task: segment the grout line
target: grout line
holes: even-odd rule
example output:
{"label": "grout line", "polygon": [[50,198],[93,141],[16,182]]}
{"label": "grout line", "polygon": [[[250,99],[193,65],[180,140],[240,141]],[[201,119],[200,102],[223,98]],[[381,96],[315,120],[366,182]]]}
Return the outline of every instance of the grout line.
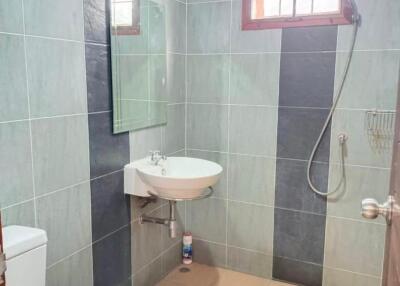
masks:
{"label": "grout line", "polygon": [[183,151],[185,151],[185,148],[181,148],[183,149],[177,150],[175,151],[167,154],[167,156],[169,156],[177,154]]}
{"label": "grout line", "polygon": [[25,15],[25,11],[24,2],[25,1],[21,0],[22,11],[23,31],[24,36],[23,37],[24,50],[25,66],[26,88],[26,92],[28,108],[29,127],[30,147],[31,163],[31,167],[32,177],[31,175],[32,183],[33,200],[34,216],[34,221],[35,227],[38,227],[37,209],[36,196],[36,188],[34,170],[34,164],[33,145],[32,126],[31,117],[30,94],[29,88],[28,71],[28,61],[27,57],[26,38]]}
{"label": "grout line", "polygon": [[[84,44],[95,45],[110,46],[110,44],[106,43],[91,41],[82,41],[70,39],[55,37],[27,34],[0,31],[0,35],[23,36],[35,38],[53,40],[71,42],[79,43]],[[232,52],[232,55],[245,55],[268,54],[302,54],[333,53],[338,53],[343,54],[349,52],[346,50],[339,49],[335,51],[312,51],[304,52],[300,51],[292,52],[270,51],[266,52]],[[368,52],[399,52],[400,50],[399,48],[387,48],[385,49],[355,49],[354,52],[361,52],[359,53]],[[200,55],[215,55],[228,54],[230,53],[217,52],[215,53],[187,53],[186,55],[193,55],[193,56]],[[223,1],[216,0],[216,1],[189,3],[185,5],[193,5],[211,3],[215,3],[228,2],[231,0],[221,0]],[[184,55],[186,54],[174,51],[167,51],[167,53]],[[138,55],[139,54],[128,54],[125,55]],[[233,2],[236,1],[238,0],[233,0]],[[179,3],[186,4],[181,2]],[[174,0],[178,2],[180,1]],[[157,55],[156,53],[153,55]]]}
{"label": "grout line", "polygon": [[[151,75],[152,63],[150,55],[146,55],[147,65],[147,102],[150,103],[151,101],[151,89],[150,85],[151,79]],[[148,31],[151,31],[150,12],[151,7],[146,7],[147,13],[147,23]],[[150,51],[149,51],[151,47],[150,42],[150,32],[147,33],[147,38],[146,40],[148,44],[147,50],[150,54]],[[151,105],[147,103],[147,120],[151,119],[150,118],[151,109]],[[161,142],[161,148],[163,147],[162,136],[162,132],[160,129],[161,134],[160,138]],[[119,102],[123,103],[122,100]]]}
{"label": "grout line", "polygon": [[[132,221],[127,224],[126,224],[107,234],[98,239],[74,252],[65,257],[64,257],[57,261],[46,267],[46,269],[50,269],[51,268],[57,264],[66,260],[76,254],[84,250],[105,239],[127,227],[130,227],[133,222],[134,221]],[[158,207],[150,212],[151,213],[165,206],[167,204],[163,204]],[[177,243],[172,246],[171,247],[171,248],[180,242],[179,240]],[[168,251],[170,249],[169,247]]]}
{"label": "grout line", "polygon": [[217,242],[201,238],[202,237],[193,236],[193,240],[196,240],[204,242],[210,243],[221,246],[226,246],[226,244],[219,242]]}
{"label": "grout line", "polygon": [[166,253],[174,247],[180,243],[182,242],[178,241],[174,243],[171,246],[164,250],[157,256],[148,263],[138,269],[135,273],[131,275],[131,279],[133,279],[133,277],[137,275],[146,268],[148,267],[157,260],[159,259]]}
{"label": "grout line", "polygon": [[46,36],[36,35],[30,34],[26,34],[25,31],[24,6],[23,8],[23,28],[24,32],[23,33],[19,33],[7,32],[0,31],[0,35],[1,35],[22,36],[27,37],[43,39],[60,41],[73,42],[83,44],[86,42],[77,40],[62,38]]}
{"label": "grout line", "polygon": [[[229,35],[229,49],[228,82],[228,104],[227,124],[228,122],[227,131],[227,148],[228,154],[230,151],[230,135],[231,129],[230,131],[231,115],[231,92],[232,94],[231,85],[231,80],[232,58],[232,32],[233,10],[233,4],[232,0],[230,2],[230,12]],[[225,227],[225,267],[228,267],[228,236],[229,214],[229,200],[226,200]],[[230,182],[229,177],[229,172],[226,172],[226,181],[227,185],[226,192],[226,198],[229,198],[229,186]],[[230,165],[230,158],[231,157],[227,156],[227,168],[229,171]]]}
{"label": "grout line", "polygon": [[340,271],[344,272],[358,275],[368,277],[377,279],[382,280],[382,277],[372,275],[365,273],[358,272],[352,271],[350,271],[346,269],[332,267],[323,265],[323,268],[339,271]]}
{"label": "grout line", "polygon": [[118,228],[113,231],[112,231],[101,237],[96,240],[92,241],[91,245],[93,245],[109,237],[118,232],[127,227],[131,227],[131,223],[129,220],[129,223],[122,226]]}
{"label": "grout line", "polygon": [[180,54],[172,52],[167,52],[165,53],[130,53],[114,53],[113,56],[136,57],[136,56],[143,57],[161,56],[176,55],[183,55],[181,54]]}
{"label": "grout line", "polygon": [[198,57],[207,56],[214,56],[233,55],[279,55],[283,53],[279,51],[271,51],[269,52],[234,52],[230,53],[224,52],[212,52],[194,53],[189,53],[186,55],[193,57],[195,57],[200,56]]}
{"label": "grout line", "polygon": [[86,41],[86,38],[84,42],[86,44],[84,45],[95,46],[110,47],[111,47],[111,44],[107,43],[98,42],[92,41]]}
{"label": "grout line", "polygon": [[[314,55],[321,54],[332,54],[341,55],[349,53],[347,52],[349,51],[341,50],[332,51],[326,50],[328,51],[296,51],[292,52],[272,51],[249,52],[233,52],[230,54],[235,55],[279,55],[284,54],[293,55],[316,54]],[[388,52],[388,53],[392,52],[396,53],[400,51],[400,49],[392,48],[394,49],[382,49],[360,50],[354,50],[355,54],[362,53],[384,53]],[[206,56],[223,55],[227,55],[230,53],[222,52],[206,52],[202,53],[188,53],[188,56]]]}
{"label": "grout line", "polygon": [[50,270],[49,269],[64,261],[81,252],[89,248],[90,247],[92,247],[92,243],[81,248],[66,256],[60,259],[46,267],[46,270]]}
{"label": "grout line", "polygon": [[[105,110],[103,111],[89,112],[83,113],[79,113],[65,114],[50,116],[46,116],[30,118],[18,119],[14,120],[0,121],[0,124],[4,124],[20,122],[46,119],[59,118],[84,115],[102,113],[109,113],[113,110]],[[188,105],[208,105],[223,106],[246,107],[274,108],[279,108],[279,106],[269,105],[258,105],[248,104],[212,103],[188,102],[175,102],[173,103],[168,103],[167,106],[177,105],[181,105],[185,104],[186,109]],[[348,108],[338,107],[336,110],[352,112],[371,111],[371,108]],[[284,107],[282,108],[299,109],[309,109],[326,110],[327,108],[303,107]],[[397,110],[391,109],[379,109],[379,111],[388,112],[394,112]],[[163,101],[156,101],[159,102],[165,102]],[[128,99],[131,100],[133,99]]]}
{"label": "grout line", "polygon": [[[173,51],[166,50],[166,52],[158,53],[129,53],[131,52],[123,53],[113,53],[114,56],[162,56],[175,55],[179,55],[184,56],[187,54],[181,52]],[[106,46],[111,46],[108,44],[103,44]]]}
{"label": "grout line", "polygon": [[345,220],[353,222],[362,223],[370,224],[374,225],[378,225],[386,227],[387,226],[386,222],[382,222],[382,223],[375,221],[371,221],[364,219],[357,219],[348,217],[344,217],[332,215],[327,214],[326,217],[327,218],[329,218],[341,220]]}
{"label": "grout line", "polygon": [[[376,109],[372,108],[357,108],[341,107],[337,107],[336,110],[349,111],[355,111],[353,112],[362,111],[372,111],[372,110],[376,111]],[[377,109],[378,111],[387,112],[396,112],[396,109]]]}
{"label": "grout line", "polygon": [[[196,102],[188,101],[187,103],[191,105],[203,105],[222,106],[230,106],[249,107],[258,107],[263,108],[261,107],[272,108],[278,108],[278,106],[274,105],[264,105],[246,104],[239,104],[227,103],[209,102]],[[228,78],[229,78],[230,70],[229,68],[228,74]]]}
{"label": "grout line", "polygon": [[[240,247],[233,245],[226,245],[229,247],[238,249],[263,255],[273,257],[283,258],[283,259],[295,261],[307,264],[314,265],[324,268],[342,271],[349,273],[365,276],[373,278],[381,279],[381,277],[368,274],[359,272],[355,272],[339,268],[330,267],[328,266],[324,266],[324,264],[320,264],[302,260],[297,259],[283,256],[278,256],[274,255],[271,253],[267,253],[251,249]],[[194,240],[196,240],[212,244],[223,246],[225,246],[225,245],[221,243],[208,240],[197,237],[194,237]]]}
{"label": "grout line", "polygon": [[124,170],[124,168],[120,168],[122,169],[119,169],[112,171],[108,173],[103,174],[95,177],[90,178],[88,181],[92,181],[102,178],[106,177],[110,175],[115,174]]}
{"label": "grout line", "polygon": [[[278,172],[277,170],[278,160],[279,130],[279,125],[280,117],[279,119],[280,96],[281,92],[280,83],[282,74],[281,70],[282,66],[282,59],[284,55],[280,54],[279,59],[278,83],[278,89],[276,101],[278,106],[278,109],[276,113],[276,126],[274,135],[276,136],[274,141],[276,145],[275,148],[275,154],[276,158],[274,164],[275,165],[274,170],[273,179],[274,177],[273,188],[273,206],[274,206],[271,223],[272,223],[272,231],[271,235],[272,239],[271,245],[272,249],[272,256],[276,252],[276,248],[277,248],[275,239],[276,235],[275,223],[276,221],[276,212],[275,207],[277,203],[277,180]],[[283,36],[284,29],[282,29],[279,36],[279,48],[282,52],[283,39],[284,35]],[[273,277],[273,269],[275,264],[272,258],[271,265],[271,277]],[[279,13],[281,13],[281,0],[279,0]]]}
{"label": "grout line", "polygon": [[[185,76],[184,80],[185,86],[185,128],[184,132],[185,140],[185,149],[187,149],[187,135],[188,115],[188,63],[187,65],[188,59],[187,57],[188,49],[188,6],[186,2],[185,9],[185,68],[184,66],[185,72],[184,70]],[[187,157],[187,153],[185,150],[185,154]]]}
{"label": "grout line", "polygon": [[[300,159],[281,157],[272,156],[264,155],[249,154],[245,153],[239,153],[235,152],[229,153],[226,151],[211,150],[203,149],[191,148],[186,149],[189,151],[205,152],[212,153],[217,153],[226,155],[231,156],[244,156],[258,158],[262,158],[274,160],[276,159],[283,160],[302,162],[308,162],[308,160],[304,159]],[[391,169],[390,167],[386,167],[367,165],[363,165],[346,163],[345,166],[350,167],[355,167],[373,169],[382,170],[386,170],[390,171]],[[331,161],[330,162],[316,161],[314,159],[313,163],[320,164],[328,164],[332,166],[337,166],[341,164],[339,162]]]}
{"label": "grout line", "polygon": [[238,203],[253,206],[270,208],[275,210],[276,209],[293,212],[312,215],[316,216],[320,216],[330,218],[345,220],[356,222],[366,223],[370,224],[379,225],[385,225],[387,224],[383,223],[372,221],[368,221],[360,218],[360,219],[353,218],[347,217],[343,217],[326,214],[323,214],[309,211],[294,209],[279,206],[267,204],[251,202],[247,201],[238,200],[234,199],[230,199],[212,196],[211,199],[223,201],[229,201],[227,202]]}
{"label": "grout line", "polygon": [[[358,222],[371,224],[378,225],[387,225],[382,222],[382,223],[360,219],[353,218],[349,217],[344,217],[326,214],[327,215],[306,211],[293,209],[276,206],[268,204],[265,204],[245,201],[218,197],[213,196],[211,199],[231,202],[260,207],[264,207],[289,211],[293,212],[297,212],[307,214],[321,216],[325,216],[328,218],[330,218]],[[35,200],[31,198],[5,207],[1,209],[1,211],[28,203]],[[39,199],[58,192],[66,190],[70,188],[84,184],[87,182],[82,182],[72,186],[71,186],[49,193],[38,196]],[[149,214],[159,209],[168,203],[164,203],[153,210],[152,208],[149,212]],[[130,222],[136,222],[140,218],[136,218]],[[96,178],[101,178],[100,176]]]}
{"label": "grout line", "polygon": [[231,245],[227,243],[226,244],[218,242],[217,242],[210,240],[204,239],[200,237],[195,236],[194,235],[193,240],[197,240],[200,241],[217,245],[222,246],[226,246],[232,248],[234,248],[242,250],[259,254],[262,254],[268,256],[273,256],[272,253],[268,253],[252,249],[245,248],[234,245]]}
{"label": "grout line", "polygon": [[175,103],[168,103],[167,106],[172,106],[181,105],[185,105],[185,102],[177,102]]}
{"label": "grout line", "polygon": [[[1,212],[14,207],[20,206],[27,203],[32,202],[35,204],[35,197],[33,196],[32,198],[28,199],[15,203],[8,205],[5,207],[0,208],[0,212]],[[35,212],[35,209],[34,210]]]}
{"label": "grout line", "polygon": [[[185,72],[184,70],[185,75],[184,79],[185,87],[185,115],[184,134],[184,138],[185,156],[188,156],[187,143],[188,115],[188,63],[188,55],[187,57],[188,51],[188,3],[185,3],[185,68],[184,66]],[[187,231],[187,225],[188,207],[188,203],[186,200],[184,203],[184,230]]]}
{"label": "grout line", "polygon": [[40,117],[30,118],[30,121],[42,120],[49,119],[62,118],[78,116],[86,116],[88,115],[87,111],[86,113],[77,113],[61,115],[47,116]]}
{"label": "grout line", "polygon": [[57,189],[53,191],[47,192],[43,194],[39,195],[36,196],[35,199],[40,199],[56,194],[60,192],[65,191],[72,188],[86,184],[90,182],[90,180],[86,180],[79,182],[72,185],[71,185]]}
{"label": "grout line", "polygon": [[273,257],[281,258],[283,259],[290,260],[303,263],[303,264],[307,264],[317,266],[323,268],[323,264],[321,264],[313,262],[302,260],[294,258],[283,256],[274,255]]}
{"label": "grout line", "polygon": [[[190,2],[190,0],[189,0],[187,4],[188,5],[192,5],[209,4],[218,3],[231,2],[231,0],[214,0],[212,1],[202,0],[194,2]],[[237,1],[239,0],[234,0]]]}
{"label": "grout line", "polygon": [[[86,118],[86,126],[88,134],[87,140],[88,152],[87,158],[89,163],[89,179],[90,177],[90,141],[89,118],[89,102],[88,93],[89,95],[88,87],[87,70],[87,66],[86,51],[87,47],[85,31],[85,6],[84,1],[81,1],[81,16],[83,21],[82,28],[83,50],[83,56],[84,68],[83,66],[84,73],[83,78],[84,76],[85,92],[85,100],[86,104],[85,105],[87,114],[85,120]],[[90,213],[89,217],[90,233],[90,237],[91,245],[93,245],[93,233],[92,202],[92,198],[90,198],[89,203],[89,207]],[[94,264],[93,249],[90,253],[90,257],[92,264],[90,268],[91,272],[90,274],[93,282],[94,280]],[[92,190],[91,189],[91,184],[89,183],[88,187],[91,195]],[[98,46],[100,44],[94,44]]]}
{"label": "grout line", "polygon": [[[279,108],[288,109],[300,109],[321,110],[328,110],[331,108],[327,107],[320,107],[298,106],[292,106],[272,105],[260,104],[230,103],[208,102],[188,102],[188,104],[193,105],[204,105],[225,106],[250,107],[271,108],[281,109]],[[347,111],[357,112],[364,111],[371,111],[376,109],[370,108],[359,108],[341,107],[337,107],[336,110]],[[394,109],[378,109],[379,111],[388,112],[396,112],[396,110]]]}
{"label": "grout line", "polygon": [[186,2],[179,0],[175,0],[176,2],[186,5]]}
{"label": "grout line", "polygon": [[[328,243],[327,245],[328,234],[327,236],[328,230],[328,223],[329,225],[328,216],[328,212],[330,204],[327,197],[325,202],[326,208],[326,213],[324,225],[324,236],[323,243],[324,241],[323,251],[323,255],[322,260],[323,266],[326,265],[327,249]],[[330,178],[332,176],[329,176],[330,172],[329,171],[331,170],[328,170],[328,175],[327,190],[328,192],[329,188]],[[324,268],[322,271],[322,276],[324,276]],[[324,281],[324,278],[323,279]]]}
{"label": "grout line", "polygon": [[21,122],[31,121],[30,120],[29,118],[26,118],[24,119],[9,120],[7,121],[1,121],[0,124],[11,124]]}
{"label": "grout line", "polygon": [[111,113],[113,111],[111,110],[102,110],[104,111],[100,111],[88,112],[88,115],[99,114]]}
{"label": "grout line", "polygon": [[90,182],[95,180],[109,176],[123,171],[125,169],[119,169],[102,175],[85,180],[78,182],[74,184],[63,187],[52,191],[47,192],[43,194],[39,195],[34,198],[39,199],[40,199],[54,194],[59,192],[67,190]]}
{"label": "grout line", "polygon": [[59,41],[75,43],[85,45],[85,43],[86,42],[77,40],[69,39],[54,37],[45,36],[35,35],[25,35],[26,37],[38,39],[42,39],[55,41]]}

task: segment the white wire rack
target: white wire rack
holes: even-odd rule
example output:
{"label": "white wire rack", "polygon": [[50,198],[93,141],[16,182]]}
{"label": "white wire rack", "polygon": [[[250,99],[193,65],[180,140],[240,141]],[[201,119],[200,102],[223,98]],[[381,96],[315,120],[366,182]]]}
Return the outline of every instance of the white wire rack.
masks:
{"label": "white wire rack", "polygon": [[395,129],[396,113],[393,111],[389,111],[371,110],[366,112],[365,121],[365,125],[366,131],[368,135],[368,139],[369,143],[374,150],[378,151],[391,150],[393,143],[394,133]]}

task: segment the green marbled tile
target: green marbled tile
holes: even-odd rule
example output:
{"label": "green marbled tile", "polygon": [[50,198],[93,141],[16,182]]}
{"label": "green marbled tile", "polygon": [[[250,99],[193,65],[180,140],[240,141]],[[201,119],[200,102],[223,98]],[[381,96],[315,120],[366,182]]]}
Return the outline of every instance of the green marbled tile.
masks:
{"label": "green marbled tile", "polygon": [[0,96],[2,100],[2,104],[0,106],[0,121],[8,121],[28,118],[28,102],[26,82],[25,57],[24,54],[24,41],[23,36],[9,35],[2,34],[0,37]]}
{"label": "green marbled tile", "polygon": [[86,85],[84,45],[80,43],[54,40],[45,39],[41,38],[27,37],[26,41],[29,91],[31,110],[31,115],[33,118],[82,113],[87,113],[87,94]]}
{"label": "green marbled tile", "polygon": [[81,0],[58,1],[48,0],[23,0],[24,4],[26,33],[30,35],[34,35],[58,38],[82,41],[84,40],[84,32],[83,5]]}
{"label": "green marbled tile", "polygon": [[16,122],[0,124],[0,183],[1,187],[0,198],[0,204],[1,208],[33,198],[32,164],[31,157],[29,121],[22,121],[20,122]]}
{"label": "green marbled tile", "polygon": [[36,191],[37,195],[43,194],[73,185],[90,179],[89,154],[89,143],[87,115],[80,115],[78,116],[63,117],[37,120],[32,122],[32,132],[34,171]]}
{"label": "green marbled tile", "polygon": [[84,183],[37,199],[37,211],[38,227],[44,229],[47,233],[48,238],[47,251],[48,251],[47,262],[48,266],[88,245],[92,242],[91,227],[91,206],[90,183]]}
{"label": "green marbled tile", "polygon": [[84,249],[61,262],[56,264],[47,270],[46,281],[46,285],[57,286],[82,285],[93,285],[93,266],[92,251],[92,247],[88,247]]}
{"label": "green marbled tile", "polygon": [[17,33],[23,33],[23,17],[22,0],[17,0],[7,1],[0,1],[0,32]]}

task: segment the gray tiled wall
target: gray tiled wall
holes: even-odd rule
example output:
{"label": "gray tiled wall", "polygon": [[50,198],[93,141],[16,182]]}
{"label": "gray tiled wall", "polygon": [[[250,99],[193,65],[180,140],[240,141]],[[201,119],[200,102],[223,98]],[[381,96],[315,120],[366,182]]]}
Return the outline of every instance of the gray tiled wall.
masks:
{"label": "gray tiled wall", "polygon": [[[325,201],[310,194],[305,182],[305,160],[311,147],[303,134],[314,134],[330,103],[329,96],[338,83],[345,62],[351,29],[348,25],[338,27],[336,40],[332,35],[337,32],[328,28],[324,33],[326,40],[315,43],[319,29],[241,31],[241,1],[168,1],[166,24],[173,28],[166,30],[166,54],[168,59],[168,125],[115,136],[111,132],[111,93],[108,24],[105,0],[74,0],[66,2],[20,0],[0,2],[0,11],[14,17],[0,17],[0,69],[0,95],[3,103],[0,107],[0,155],[1,211],[6,224],[21,224],[41,227],[49,231],[49,246],[47,280],[49,285],[143,285],[154,284],[179,262],[180,242],[168,240],[166,230],[152,225],[140,226],[137,220],[139,214],[165,215],[166,205],[163,201],[140,210],[138,200],[125,199],[122,193],[122,168],[125,163],[144,156],[152,149],[160,149],[169,154],[194,156],[219,161],[225,170],[214,197],[207,201],[179,205],[181,220],[194,235],[195,260],[269,278],[276,276],[294,281],[305,278],[311,285],[380,285],[385,224],[382,219],[372,223],[361,219],[358,212],[360,199],[371,196],[383,201],[387,192],[378,191],[388,187],[390,151],[379,152],[371,147],[364,129],[365,110],[376,108],[392,110],[395,104],[400,53],[400,3],[388,0],[383,3],[371,0],[357,0],[363,18],[352,63],[339,106],[332,123],[331,135],[322,146],[315,169],[315,181],[329,190],[335,187],[339,175],[337,134],[342,132],[348,133],[346,165],[347,185],[338,196]],[[318,73],[313,69],[306,69],[297,82],[279,82],[285,76],[292,78],[299,64],[307,64],[318,56]],[[325,226],[305,234],[298,225],[313,223]],[[334,81],[320,78],[335,65]],[[284,234],[278,244],[273,240],[277,232]],[[332,42],[337,40],[336,53],[331,52]],[[298,128],[292,122],[303,122]],[[299,133],[299,127],[308,129]],[[314,128],[307,128],[312,121]]]}
{"label": "gray tiled wall", "polygon": [[[400,4],[395,1],[356,1],[363,17],[350,70],[340,102],[329,131],[319,148],[312,171],[314,183],[324,191],[335,189],[339,176],[337,135],[343,132],[349,135],[346,159],[346,186],[340,190],[340,194],[327,200],[315,195],[309,190],[306,179],[306,163],[315,139],[327,115],[345,63],[352,28],[348,26],[245,31],[241,31],[241,1],[187,1],[188,12],[186,149],[187,155],[214,160],[226,168],[214,197],[207,202],[187,203],[186,228],[194,233],[194,257],[197,261],[271,278],[276,278],[311,285],[380,285],[384,232],[383,220],[370,222],[360,218],[359,205],[361,199],[369,196],[384,200],[388,189],[391,150],[378,151],[372,147],[364,128],[365,110],[373,109],[393,110],[395,106],[400,55],[399,18]],[[369,265],[362,263],[373,257],[375,262]],[[350,247],[356,241],[362,241],[356,249]],[[370,238],[364,239],[368,231]]]}
{"label": "gray tiled wall", "polygon": [[[0,181],[2,185],[0,204],[4,225],[16,224],[39,227],[46,230],[49,238],[47,264],[47,285],[108,285],[148,285],[150,279],[159,279],[174,267],[179,261],[179,240],[168,240],[166,228],[160,229],[159,250],[150,255],[146,252],[151,246],[148,242],[153,238],[148,231],[137,223],[137,213],[145,211],[139,208],[140,203],[123,195],[123,166],[132,159],[146,155],[151,145],[170,153],[181,154],[185,144],[184,129],[185,105],[184,56],[179,50],[184,42],[179,38],[169,44],[170,49],[176,51],[167,54],[175,60],[168,71],[171,82],[169,89],[169,121],[168,126],[117,135],[112,134],[112,121],[108,2],[104,0],[40,1],[20,0],[0,3],[0,44],[0,96],[3,103],[0,107]],[[165,201],[146,209],[166,216]],[[182,3],[174,1],[175,6],[167,8],[170,15],[185,10]],[[178,29],[185,28],[172,16],[169,20]],[[135,249],[144,251],[146,259],[139,257]],[[160,136],[147,136],[156,131]],[[140,269],[135,266],[140,260],[142,264]],[[157,270],[158,277],[149,276]],[[180,207],[180,212],[184,214],[184,208]]]}
{"label": "gray tiled wall", "polygon": [[277,133],[281,30],[276,30],[242,33],[241,28],[241,1],[189,1],[188,5],[187,92],[187,104],[186,141],[187,155],[215,160],[224,166],[225,172],[216,189],[215,196],[205,201],[187,203],[186,228],[194,234],[194,259],[200,262],[229,268],[268,278],[272,276],[273,231],[275,184],[275,159],[277,147]]}
{"label": "gray tiled wall", "polygon": [[[152,1],[142,2],[141,11],[144,17],[148,14],[150,18],[145,26],[149,25],[148,30],[144,29],[141,36],[132,47],[140,47],[140,51],[128,51],[130,57],[138,57],[138,54],[152,54],[151,58],[159,58],[166,63],[155,71],[150,59],[150,75],[157,75],[150,77],[149,88],[150,93],[157,93],[163,98],[168,100],[167,109],[167,125],[158,126],[130,132],[130,157],[131,161],[146,157],[150,150],[159,150],[168,155],[185,156],[185,101],[186,91],[185,86],[186,14],[186,5],[180,1],[169,0],[160,2]],[[168,238],[168,229],[163,226],[150,224],[140,225],[138,219],[141,213],[153,216],[168,217],[168,205],[166,201],[159,201],[155,204],[151,204],[142,210],[139,206],[144,203],[138,199],[131,199],[132,225],[132,265],[133,285],[137,286],[154,285],[180,262],[180,237],[173,239]],[[185,215],[185,205],[178,203],[178,218],[182,231]],[[143,63],[139,68],[145,67],[149,63]],[[142,86],[143,82],[138,81],[138,87]],[[166,84],[162,82],[166,78]]]}
{"label": "gray tiled wall", "polygon": [[2,102],[0,109],[0,122],[1,184],[0,202],[5,225],[16,224],[39,227],[46,230],[49,237],[47,263],[47,285],[68,285],[74,281],[88,285],[93,285],[92,264],[92,247],[89,128],[88,122],[83,13],[83,2],[75,0],[66,2],[39,1],[22,1],[1,2],[0,44],[2,63],[0,70],[0,95]]}
{"label": "gray tiled wall", "polygon": [[[314,144],[318,137],[327,116],[332,102],[335,74],[335,53],[337,34],[337,26],[328,26],[324,27],[315,27],[284,29],[282,33],[282,50],[281,57],[277,145],[276,178],[274,224],[274,253],[273,276],[275,278],[306,285],[322,285],[322,268],[324,253],[326,210],[326,199],[312,193],[308,186],[307,177],[307,162]],[[328,128],[315,157],[315,165],[312,171],[321,191],[326,192],[328,185],[330,137],[330,128]],[[298,38],[308,39],[305,43]],[[293,269],[289,273],[286,269]]]}
{"label": "gray tiled wall", "polygon": [[[330,158],[330,170],[328,190],[332,190],[337,186],[339,171],[337,163],[339,158],[337,136],[341,131],[350,135],[347,145],[346,170],[346,186],[335,196],[329,199],[327,203],[327,213],[324,270],[324,285],[335,285],[344,281],[349,284],[356,285],[380,285],[380,278],[382,274],[383,249],[386,226],[383,220],[372,222],[359,219],[359,204],[361,199],[368,197],[374,197],[381,200],[385,200],[389,189],[389,170],[391,158],[391,148],[384,150],[374,147],[367,135],[365,123],[365,110],[377,109],[394,110],[397,93],[396,80],[390,76],[398,76],[400,59],[400,39],[399,28],[400,18],[393,15],[400,13],[400,4],[395,1],[386,1],[379,3],[368,1],[357,1],[363,21],[357,37],[353,59],[338,110],[334,116],[332,127]],[[338,79],[343,71],[343,65],[349,43],[350,27],[342,27],[338,28],[338,42],[337,47],[335,87],[338,87]],[[364,263],[371,257],[375,259],[373,263]],[[380,186],[378,192],[373,186]],[[342,234],[339,239],[338,233]]]}

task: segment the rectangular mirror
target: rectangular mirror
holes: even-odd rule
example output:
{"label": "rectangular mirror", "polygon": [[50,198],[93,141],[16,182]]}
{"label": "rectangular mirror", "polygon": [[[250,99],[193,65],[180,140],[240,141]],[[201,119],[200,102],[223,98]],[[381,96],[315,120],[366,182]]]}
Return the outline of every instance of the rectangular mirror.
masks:
{"label": "rectangular mirror", "polygon": [[151,126],[165,124],[167,120],[166,69],[167,65],[165,27],[165,7],[156,1],[144,0],[111,0],[111,51],[113,98],[113,129],[115,133],[145,128]]}

